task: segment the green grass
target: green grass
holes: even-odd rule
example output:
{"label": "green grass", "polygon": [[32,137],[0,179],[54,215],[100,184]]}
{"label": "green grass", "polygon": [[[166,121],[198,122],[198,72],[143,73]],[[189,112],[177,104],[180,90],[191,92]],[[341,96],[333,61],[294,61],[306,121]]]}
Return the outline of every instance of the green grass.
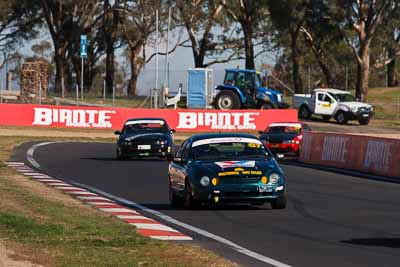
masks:
{"label": "green grass", "polygon": [[44,140],[44,138],[18,137],[1,137],[0,142],[0,239],[7,240],[6,244],[23,255],[25,259],[47,266],[203,266],[233,266],[233,264],[217,256],[213,253],[192,245],[186,245],[152,240],[137,234],[134,227],[83,204],[60,192],[18,174],[3,163],[9,156],[12,148],[17,144],[34,140]]}

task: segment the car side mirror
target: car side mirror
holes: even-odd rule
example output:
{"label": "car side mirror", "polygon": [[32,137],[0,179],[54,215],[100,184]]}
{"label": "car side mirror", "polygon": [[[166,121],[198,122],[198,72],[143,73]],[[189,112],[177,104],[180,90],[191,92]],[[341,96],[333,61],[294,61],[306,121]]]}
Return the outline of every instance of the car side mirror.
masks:
{"label": "car side mirror", "polygon": [[115,131],[114,134],[117,135],[121,135],[121,132],[119,131]]}
{"label": "car side mirror", "polygon": [[172,134],[177,132],[176,131],[175,129],[170,129],[170,133]]}

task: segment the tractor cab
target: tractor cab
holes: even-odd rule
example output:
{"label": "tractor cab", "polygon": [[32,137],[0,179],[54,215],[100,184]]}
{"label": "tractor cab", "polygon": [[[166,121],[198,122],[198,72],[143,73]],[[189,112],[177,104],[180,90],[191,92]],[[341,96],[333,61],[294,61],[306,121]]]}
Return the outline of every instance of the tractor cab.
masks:
{"label": "tractor cab", "polygon": [[283,102],[282,94],[278,91],[269,88],[263,87],[263,85],[260,73],[254,70],[240,69],[225,69],[225,78],[223,84],[216,87],[219,92],[214,101],[216,108],[224,110],[247,108],[261,108],[265,109],[282,108],[288,108],[287,104]]}

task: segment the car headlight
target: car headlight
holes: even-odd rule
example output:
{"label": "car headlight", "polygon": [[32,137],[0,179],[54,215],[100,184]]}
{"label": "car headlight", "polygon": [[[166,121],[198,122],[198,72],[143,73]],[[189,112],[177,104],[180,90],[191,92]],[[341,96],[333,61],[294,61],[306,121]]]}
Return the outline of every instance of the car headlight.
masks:
{"label": "car headlight", "polygon": [[351,108],[352,113],[353,112],[357,112],[358,108],[356,107],[352,107],[354,108]]}
{"label": "car headlight", "polygon": [[202,186],[208,186],[210,182],[210,181],[209,177],[205,176],[203,176],[202,178],[201,176],[200,183]]}
{"label": "car headlight", "polygon": [[156,143],[157,144],[161,145],[160,144],[162,145],[168,143],[164,140],[157,140]]}
{"label": "car headlight", "polygon": [[272,173],[269,178],[270,182],[275,184],[279,182],[280,176],[280,175],[276,173]]}

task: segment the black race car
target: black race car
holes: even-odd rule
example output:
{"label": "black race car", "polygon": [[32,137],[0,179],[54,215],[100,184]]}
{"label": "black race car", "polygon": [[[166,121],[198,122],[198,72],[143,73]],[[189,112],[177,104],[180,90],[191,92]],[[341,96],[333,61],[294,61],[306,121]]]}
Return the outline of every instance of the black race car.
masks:
{"label": "black race car", "polygon": [[130,119],[125,122],[122,131],[115,131],[115,134],[119,136],[117,143],[116,155],[118,160],[134,157],[148,157],[153,156],[165,158],[171,161],[172,157],[173,141],[172,135],[176,130],[170,129],[165,119],[155,118],[142,118],[140,119]]}

